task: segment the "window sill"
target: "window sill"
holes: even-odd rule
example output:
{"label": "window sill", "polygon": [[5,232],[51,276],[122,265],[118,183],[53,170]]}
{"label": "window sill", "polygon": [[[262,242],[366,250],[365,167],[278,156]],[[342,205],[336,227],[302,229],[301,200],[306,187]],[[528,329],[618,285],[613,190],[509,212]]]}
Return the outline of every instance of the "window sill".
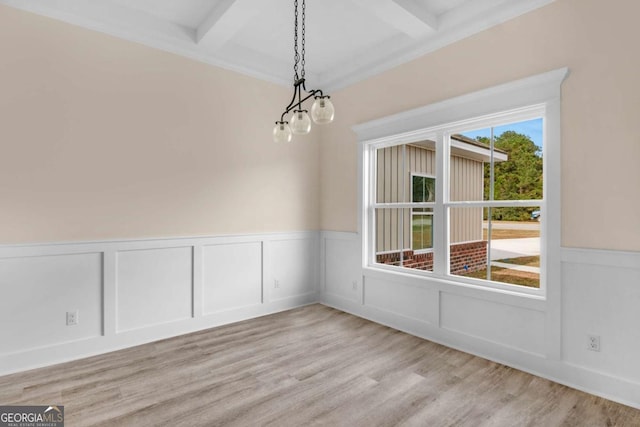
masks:
{"label": "window sill", "polygon": [[434,251],[434,249],[432,248],[428,249],[424,249],[414,250],[412,249],[414,254],[420,254],[433,253]]}

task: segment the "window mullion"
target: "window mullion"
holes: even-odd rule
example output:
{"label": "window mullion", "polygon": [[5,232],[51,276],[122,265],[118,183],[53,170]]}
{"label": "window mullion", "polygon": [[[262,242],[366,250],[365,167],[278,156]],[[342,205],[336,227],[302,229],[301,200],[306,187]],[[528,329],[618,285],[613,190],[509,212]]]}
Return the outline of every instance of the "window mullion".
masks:
{"label": "window mullion", "polygon": [[[378,180],[377,171],[378,152],[373,146],[368,146],[365,151],[369,161],[368,164],[368,199],[366,202],[371,206],[377,202],[377,189],[375,184]],[[377,214],[375,208],[372,207],[368,209],[368,225],[367,229],[368,241],[368,263],[371,264],[375,262],[376,258],[375,253],[376,253],[377,237],[375,231],[377,219]]]}
{"label": "window mullion", "polygon": [[[492,208],[488,206],[487,213],[487,225],[488,223],[487,231],[486,262],[487,280],[491,280],[491,269],[492,249],[492,233],[493,215]],[[495,160],[494,156],[495,152],[495,148],[494,127],[491,127],[490,144],[490,177],[489,200],[494,202],[495,178]]]}
{"label": "window mullion", "polygon": [[436,137],[436,194],[433,219],[434,235],[434,240],[433,244],[434,250],[434,257],[433,272],[438,275],[443,275],[447,273],[447,268],[449,255],[447,250],[448,234],[448,223],[447,212],[444,204],[448,201],[449,197],[448,186],[448,171],[449,167],[447,161],[449,149],[445,140],[446,136],[443,132],[439,132]]}

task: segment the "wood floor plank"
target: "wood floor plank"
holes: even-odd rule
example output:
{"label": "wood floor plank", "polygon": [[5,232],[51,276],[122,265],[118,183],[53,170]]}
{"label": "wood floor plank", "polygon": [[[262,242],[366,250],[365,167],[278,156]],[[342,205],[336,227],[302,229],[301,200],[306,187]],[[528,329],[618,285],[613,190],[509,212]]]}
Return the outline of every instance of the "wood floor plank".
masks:
{"label": "wood floor plank", "polygon": [[424,340],[318,304],[98,356],[0,378],[0,404],[63,404],[68,426],[308,426],[510,426],[640,426],[640,411],[568,388],[532,375]]}

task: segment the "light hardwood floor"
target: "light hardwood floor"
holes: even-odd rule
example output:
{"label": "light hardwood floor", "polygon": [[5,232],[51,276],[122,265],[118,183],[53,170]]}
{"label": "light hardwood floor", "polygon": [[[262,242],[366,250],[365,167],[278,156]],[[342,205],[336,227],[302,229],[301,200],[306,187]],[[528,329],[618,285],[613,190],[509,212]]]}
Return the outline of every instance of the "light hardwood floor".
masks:
{"label": "light hardwood floor", "polygon": [[640,426],[640,411],[574,390],[564,386],[385,327],[321,305],[314,305],[77,361],[0,378],[0,404],[64,404],[66,426],[219,426],[304,426],[308,425],[343,426]]}

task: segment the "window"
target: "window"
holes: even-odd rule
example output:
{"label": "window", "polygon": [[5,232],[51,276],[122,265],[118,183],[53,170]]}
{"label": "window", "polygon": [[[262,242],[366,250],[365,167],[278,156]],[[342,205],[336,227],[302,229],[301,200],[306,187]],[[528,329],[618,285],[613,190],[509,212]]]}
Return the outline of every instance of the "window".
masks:
{"label": "window", "polygon": [[433,211],[436,196],[435,159],[435,143],[432,139],[376,149],[375,162],[376,178],[373,186],[376,190],[375,217],[375,262],[383,265],[420,270],[433,271],[434,218]]}
{"label": "window", "polygon": [[[428,250],[433,248],[433,214],[432,209],[426,208],[412,208],[411,227],[411,235],[412,239],[411,250],[418,251]],[[411,178],[412,182],[412,202],[435,202],[435,178],[431,176],[416,175],[412,174]]]}
{"label": "window", "polygon": [[[377,200],[375,214],[376,264],[404,269],[433,271],[434,257],[447,259],[442,275],[479,281],[540,288],[540,222],[532,220],[533,212],[543,211],[543,118],[539,109],[533,109],[526,115],[532,118],[512,122],[511,117],[523,117],[521,112],[514,116],[506,111],[497,123],[493,117],[490,126],[470,129],[449,125],[430,139],[377,149],[375,159]],[[439,167],[448,178],[439,190],[434,174]],[[434,254],[434,240],[436,233],[444,244],[444,251]],[[437,156],[438,146],[450,155]],[[441,217],[434,216],[434,209],[444,213]],[[440,198],[436,197],[439,192],[444,195]]]}
{"label": "window", "polygon": [[[449,257],[449,274],[463,277],[535,288],[540,288],[540,222],[532,220],[532,212],[540,210],[543,205],[543,117],[535,117],[528,120],[498,124],[484,128],[465,131],[445,137],[450,148],[449,169],[449,202],[445,204],[449,213],[448,241]],[[465,155],[464,144],[468,144],[473,152]],[[458,156],[465,156],[464,161]]]}
{"label": "window", "polygon": [[365,267],[446,280],[443,284],[456,282],[529,294],[546,295],[547,268],[550,264],[556,278],[559,270],[559,185],[547,186],[547,181],[559,182],[559,87],[568,70],[561,69],[353,127],[361,140],[362,168],[362,234]]}

